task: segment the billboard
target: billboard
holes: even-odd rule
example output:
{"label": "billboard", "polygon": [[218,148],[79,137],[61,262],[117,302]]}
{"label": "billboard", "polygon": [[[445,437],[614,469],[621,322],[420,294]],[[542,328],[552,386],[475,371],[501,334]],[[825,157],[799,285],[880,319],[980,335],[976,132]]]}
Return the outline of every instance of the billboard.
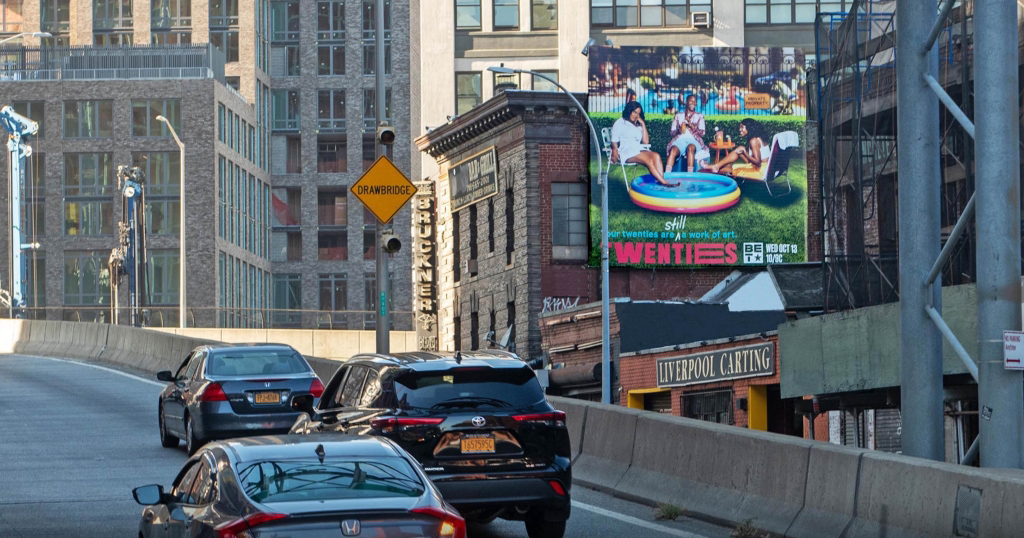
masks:
{"label": "billboard", "polygon": [[[802,50],[789,48],[635,47],[590,47],[588,113],[600,135],[600,146],[591,148],[590,178],[598,178],[598,152],[609,177],[609,253],[611,266],[661,267],[761,266],[773,263],[803,262],[807,259],[807,176],[805,127],[807,111],[805,57]],[[592,180],[590,217],[591,237],[590,264],[600,263],[601,219],[601,185]]]}

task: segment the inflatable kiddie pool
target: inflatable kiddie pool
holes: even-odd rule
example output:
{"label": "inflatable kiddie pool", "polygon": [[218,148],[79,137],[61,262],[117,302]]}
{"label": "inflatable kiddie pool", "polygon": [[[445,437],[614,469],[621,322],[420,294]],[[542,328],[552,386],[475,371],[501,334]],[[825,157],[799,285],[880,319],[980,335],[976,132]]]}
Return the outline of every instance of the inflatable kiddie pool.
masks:
{"label": "inflatable kiddie pool", "polygon": [[677,186],[661,185],[650,173],[633,179],[629,187],[629,193],[633,203],[643,208],[661,212],[693,214],[714,212],[729,208],[739,201],[740,191],[736,182],[731,178],[715,174],[694,172],[673,172],[665,174],[665,179],[672,183],[679,182]]}

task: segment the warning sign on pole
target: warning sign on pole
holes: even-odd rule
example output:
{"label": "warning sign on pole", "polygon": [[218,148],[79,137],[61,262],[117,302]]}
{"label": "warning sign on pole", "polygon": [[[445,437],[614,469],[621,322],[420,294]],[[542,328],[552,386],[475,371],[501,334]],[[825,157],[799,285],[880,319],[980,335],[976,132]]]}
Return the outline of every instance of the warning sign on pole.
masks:
{"label": "warning sign on pole", "polygon": [[351,188],[352,193],[383,223],[388,222],[401,208],[407,204],[417,191],[416,186],[385,156],[381,156],[363,175]]}

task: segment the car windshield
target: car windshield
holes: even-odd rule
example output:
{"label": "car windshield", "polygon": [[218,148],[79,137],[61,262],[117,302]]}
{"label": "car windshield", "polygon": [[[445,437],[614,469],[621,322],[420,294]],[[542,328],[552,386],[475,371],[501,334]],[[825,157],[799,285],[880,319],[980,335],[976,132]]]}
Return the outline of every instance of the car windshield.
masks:
{"label": "car windshield", "polygon": [[447,408],[470,407],[518,408],[533,405],[544,400],[543,391],[533,371],[527,368],[513,369],[501,369],[465,367],[441,372],[409,372],[396,379],[395,387],[399,403],[403,408]]}
{"label": "car windshield", "polygon": [[316,459],[247,462],[238,464],[237,469],[241,485],[246,495],[255,502],[317,501],[397,497],[418,497],[425,491],[424,486],[407,462],[398,457],[381,457],[370,461],[326,458],[323,463]]}
{"label": "car windshield", "polygon": [[207,367],[207,374],[217,376],[245,376],[269,374],[291,374],[302,373],[311,371],[306,361],[294,351],[278,350],[232,350],[213,353]]}

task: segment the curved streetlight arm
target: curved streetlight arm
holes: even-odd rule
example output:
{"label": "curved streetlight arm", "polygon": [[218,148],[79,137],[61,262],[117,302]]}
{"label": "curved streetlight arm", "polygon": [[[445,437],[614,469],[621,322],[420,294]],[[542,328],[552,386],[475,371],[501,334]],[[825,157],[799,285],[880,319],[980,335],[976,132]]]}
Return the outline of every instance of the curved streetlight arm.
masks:
{"label": "curved streetlight arm", "polygon": [[162,115],[157,115],[155,119],[164,123],[167,127],[179,148],[179,228],[180,232],[179,245],[179,328],[187,328],[186,311],[187,307],[186,300],[186,237],[185,233],[186,227],[185,182],[185,163],[184,146],[171,123]]}

